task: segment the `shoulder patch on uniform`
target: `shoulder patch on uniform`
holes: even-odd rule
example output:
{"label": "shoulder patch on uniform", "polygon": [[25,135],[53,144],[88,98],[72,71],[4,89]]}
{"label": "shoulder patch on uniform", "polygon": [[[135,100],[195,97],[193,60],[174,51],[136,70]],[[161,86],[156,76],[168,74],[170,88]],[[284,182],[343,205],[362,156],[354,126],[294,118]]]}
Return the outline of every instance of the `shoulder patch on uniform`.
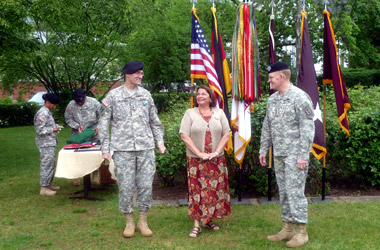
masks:
{"label": "shoulder patch on uniform", "polygon": [[67,113],[71,114],[72,112],[70,108],[67,108],[66,111]]}
{"label": "shoulder patch on uniform", "polygon": [[38,119],[43,122],[46,120],[45,116],[39,116],[39,118]]}
{"label": "shoulder patch on uniform", "polygon": [[102,102],[107,108],[110,104],[108,100],[107,99],[103,99]]}
{"label": "shoulder patch on uniform", "polygon": [[309,118],[314,116],[314,112],[313,111],[310,107],[306,107],[305,109],[305,113],[308,118],[309,116]]}
{"label": "shoulder patch on uniform", "polygon": [[312,114],[312,110],[309,108],[308,107],[305,111],[307,115],[311,115]]}

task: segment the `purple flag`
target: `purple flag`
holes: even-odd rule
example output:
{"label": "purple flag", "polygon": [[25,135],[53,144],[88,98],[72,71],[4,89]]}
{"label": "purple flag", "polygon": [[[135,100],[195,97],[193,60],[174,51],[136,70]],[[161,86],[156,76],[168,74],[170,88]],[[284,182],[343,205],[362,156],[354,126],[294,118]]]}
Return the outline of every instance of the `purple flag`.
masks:
{"label": "purple flag", "polygon": [[327,153],[323,126],[322,115],[320,106],[318,89],[317,78],[315,70],[310,39],[308,31],[308,27],[306,15],[306,11],[302,11],[301,34],[301,38],[300,65],[298,77],[298,87],[300,88],[308,94],[312,100],[314,109],[315,135],[312,148],[312,153],[317,159],[321,159]]}
{"label": "purple flag", "polygon": [[337,54],[337,50],[334,32],[332,26],[330,18],[330,13],[326,10],[324,10],[324,43],[323,50],[324,48],[323,69],[323,85],[331,83],[333,84],[337,108],[338,112],[339,122],[343,130],[349,135],[349,123],[347,115],[347,110],[351,108],[349,101],[345,84],[342,73],[340,68]]}

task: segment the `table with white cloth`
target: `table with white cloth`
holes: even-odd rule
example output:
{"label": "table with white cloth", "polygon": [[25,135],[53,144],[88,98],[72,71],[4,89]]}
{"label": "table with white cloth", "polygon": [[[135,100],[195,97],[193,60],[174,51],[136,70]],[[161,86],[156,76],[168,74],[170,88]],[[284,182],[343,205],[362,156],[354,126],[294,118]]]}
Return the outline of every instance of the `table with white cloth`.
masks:
{"label": "table with white cloth", "polygon": [[[70,199],[77,199],[100,200],[104,200],[102,199],[88,196],[88,192],[96,189],[91,187],[90,174],[99,168],[103,162],[102,153],[100,150],[88,151],[82,151],[74,149],[61,149],[58,154],[57,166],[56,168],[55,177],[61,178],[74,179],[78,178],[83,177],[83,181],[84,187],[83,191],[85,196],[70,197]],[[114,168],[113,159],[109,164],[109,171],[114,179]],[[77,193],[82,191],[78,191]]]}

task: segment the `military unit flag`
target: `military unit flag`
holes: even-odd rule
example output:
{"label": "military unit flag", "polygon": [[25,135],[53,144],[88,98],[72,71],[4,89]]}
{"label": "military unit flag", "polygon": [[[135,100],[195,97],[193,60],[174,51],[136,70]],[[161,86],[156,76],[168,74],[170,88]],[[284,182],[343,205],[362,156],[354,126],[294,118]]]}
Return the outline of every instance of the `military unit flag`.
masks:
{"label": "military unit flag", "polygon": [[261,97],[260,82],[258,45],[257,32],[253,6],[249,4],[242,4],[238,7],[232,44],[232,100],[231,123],[235,130],[234,143],[234,153],[235,161],[242,165],[247,146],[251,139],[251,110],[253,110],[253,102],[258,101]]}
{"label": "military unit flag", "polygon": [[330,18],[330,13],[326,10],[324,10],[324,33],[323,56],[324,54],[323,63],[323,84],[328,84],[332,83],[334,88],[337,109],[338,111],[339,123],[344,131],[349,135],[349,123],[347,115],[347,110],[351,108],[349,101],[345,84],[342,73],[340,68],[335,37],[332,25]]}
{"label": "military unit flag", "polygon": [[317,78],[314,66],[312,51],[308,29],[307,19],[306,16],[307,12],[302,11],[301,32],[301,42],[300,61],[300,65],[298,77],[298,87],[305,91],[309,95],[312,100],[314,109],[314,113],[315,135],[312,148],[312,153],[317,159],[321,159],[327,153],[325,139],[320,102],[319,101],[319,94],[318,89]]}
{"label": "military unit flag", "polygon": [[[231,91],[231,79],[230,72],[227,60],[225,56],[221,34],[220,34],[216,16],[216,10],[213,6],[211,9],[212,13],[212,37],[211,35],[212,41],[212,49],[211,49],[216,71],[218,76],[219,84],[222,91],[220,92],[212,87],[219,96],[220,104],[219,102],[219,107],[223,109],[230,124],[231,120],[228,105],[228,98],[227,94]],[[225,149],[229,155],[233,150],[232,140],[232,136],[230,136],[230,139],[226,145]]]}

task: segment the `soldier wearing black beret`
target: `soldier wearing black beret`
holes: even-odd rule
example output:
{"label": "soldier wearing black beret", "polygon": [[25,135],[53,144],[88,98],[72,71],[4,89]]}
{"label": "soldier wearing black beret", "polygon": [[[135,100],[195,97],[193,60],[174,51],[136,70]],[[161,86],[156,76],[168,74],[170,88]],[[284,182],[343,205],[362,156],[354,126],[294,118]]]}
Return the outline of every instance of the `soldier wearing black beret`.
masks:
{"label": "soldier wearing black beret", "polygon": [[[103,99],[104,111],[99,122],[99,135],[102,145],[103,159],[111,160],[111,156],[110,152],[113,151],[112,160],[114,161],[116,178],[119,188],[119,210],[125,215],[126,225],[122,235],[127,238],[134,237],[135,231],[133,197],[133,191],[136,183],[137,189],[137,201],[139,213],[139,220],[136,226],[136,230],[140,232],[144,236],[148,237],[154,235],[147,223],[147,216],[149,209],[152,205],[152,184],[155,171],[155,154],[154,149],[157,145],[159,153],[164,153],[166,149],[164,145],[163,137],[164,129],[157,115],[157,110],[152,97],[150,93],[141,86],[142,83],[144,63],[137,61],[129,61],[122,69],[124,76],[124,84],[121,86],[110,91],[108,95]],[[109,133],[109,128],[111,124],[111,130],[112,140],[110,140]]]}
{"label": "soldier wearing black beret", "polygon": [[267,239],[272,242],[282,241],[287,240],[286,247],[299,247],[308,243],[308,235],[306,230],[306,226],[308,219],[307,200],[304,193],[306,179],[308,171],[309,157],[314,137],[313,105],[309,95],[302,90],[292,84],[290,81],[291,72],[287,64],[279,62],[268,66],[268,77],[273,89],[279,90],[271,95],[268,100],[266,112],[266,116],[263,123],[260,144],[259,159],[262,166],[266,166],[266,155],[270,146],[273,144],[274,166],[279,192],[281,206],[283,226],[282,230],[276,234],[267,236]]}
{"label": "soldier wearing black beret", "polygon": [[122,68],[122,72],[125,74],[132,74],[140,70],[143,70],[144,66],[144,63],[139,61],[131,61],[127,63],[126,63],[124,67]]}
{"label": "soldier wearing black beret", "polygon": [[42,98],[45,100],[45,104],[39,109],[34,118],[34,125],[36,133],[36,144],[39,150],[40,154],[41,163],[40,164],[40,187],[41,185],[40,195],[49,195],[47,196],[55,195],[60,188],[59,186],[52,186],[51,183],[53,180],[56,166],[55,163],[56,155],[55,148],[57,144],[57,133],[63,127],[55,123],[52,112],[60,101],[59,97],[53,93],[48,93],[44,94]]}
{"label": "soldier wearing black beret", "polygon": [[[95,143],[97,140],[98,129],[97,126],[101,111],[101,105],[98,100],[92,97],[86,96],[86,92],[83,88],[79,88],[74,90],[72,98],[73,98],[66,107],[64,115],[65,119],[67,125],[72,129],[71,136],[74,136],[81,133],[85,130],[90,129],[90,128],[96,131],[94,136],[90,140]],[[99,170],[95,170],[92,174],[92,180],[91,180],[93,184],[99,184],[98,171]],[[73,183],[75,187],[80,185],[80,179],[76,178]]]}

